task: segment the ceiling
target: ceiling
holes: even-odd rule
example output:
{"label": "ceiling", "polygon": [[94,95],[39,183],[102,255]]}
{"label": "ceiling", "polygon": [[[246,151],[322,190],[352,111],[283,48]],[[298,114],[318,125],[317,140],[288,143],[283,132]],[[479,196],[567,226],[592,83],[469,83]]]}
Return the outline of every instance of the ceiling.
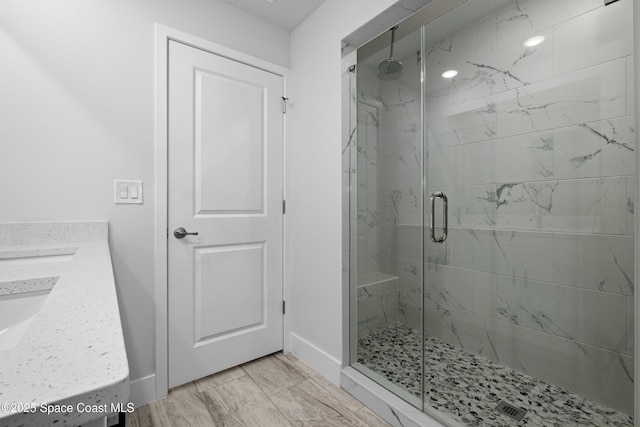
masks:
{"label": "ceiling", "polygon": [[239,8],[253,15],[291,31],[306,19],[311,13],[317,9],[324,0],[222,0],[224,2]]}

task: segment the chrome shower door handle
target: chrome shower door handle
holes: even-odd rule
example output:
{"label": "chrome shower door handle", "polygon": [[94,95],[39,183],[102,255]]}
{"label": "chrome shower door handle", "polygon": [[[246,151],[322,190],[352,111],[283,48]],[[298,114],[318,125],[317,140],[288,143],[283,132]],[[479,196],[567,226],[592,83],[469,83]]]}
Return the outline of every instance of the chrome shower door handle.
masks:
{"label": "chrome shower door handle", "polygon": [[[436,243],[442,243],[446,240],[448,231],[448,200],[446,195],[442,192],[438,191],[433,193],[430,197],[430,236],[432,241]],[[435,236],[435,199],[442,199],[443,205],[443,216],[442,235],[438,237]]]}

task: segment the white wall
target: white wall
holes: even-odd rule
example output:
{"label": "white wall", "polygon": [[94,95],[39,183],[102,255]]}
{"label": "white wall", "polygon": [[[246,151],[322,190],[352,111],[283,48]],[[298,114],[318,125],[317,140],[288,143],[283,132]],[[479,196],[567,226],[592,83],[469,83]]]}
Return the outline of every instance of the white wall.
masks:
{"label": "white wall", "polygon": [[[3,0],[0,4],[0,148],[0,221],[75,220],[107,219],[110,224],[110,241],[132,380],[150,376],[155,372],[154,278],[153,273],[154,163],[154,23],[158,22],[283,66],[289,66],[289,33],[216,0],[63,0],[54,2],[42,0]],[[113,204],[113,179],[140,179],[144,181],[145,198],[143,206]]]}
{"label": "white wall", "polygon": [[287,93],[293,105],[288,112],[289,129],[287,151],[287,240],[288,260],[287,281],[291,290],[291,332],[289,337],[291,350],[318,371],[337,383],[342,356],[342,341],[341,190],[341,39],[393,4],[393,0],[326,0],[310,17],[291,33],[291,75]]}

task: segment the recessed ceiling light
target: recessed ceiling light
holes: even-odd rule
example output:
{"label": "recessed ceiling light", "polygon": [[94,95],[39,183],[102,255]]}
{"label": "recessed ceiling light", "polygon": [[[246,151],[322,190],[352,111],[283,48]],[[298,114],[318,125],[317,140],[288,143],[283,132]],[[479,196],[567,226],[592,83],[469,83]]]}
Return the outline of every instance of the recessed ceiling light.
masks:
{"label": "recessed ceiling light", "polygon": [[537,35],[539,36],[534,36],[527,39],[522,44],[526,47],[534,47],[539,45],[543,42],[545,41],[545,37],[541,35]]}
{"label": "recessed ceiling light", "polygon": [[442,77],[448,79],[455,77],[458,73],[458,72],[459,71],[451,69],[453,70],[448,70],[442,73]]}
{"label": "recessed ceiling light", "polygon": [[272,3],[275,1],[273,0],[264,0],[267,1],[268,3]]}

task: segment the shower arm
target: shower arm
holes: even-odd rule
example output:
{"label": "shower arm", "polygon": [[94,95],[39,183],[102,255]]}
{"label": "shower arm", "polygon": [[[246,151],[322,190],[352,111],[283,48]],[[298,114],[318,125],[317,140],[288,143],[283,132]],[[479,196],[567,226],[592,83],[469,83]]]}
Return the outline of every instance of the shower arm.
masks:
{"label": "shower arm", "polygon": [[391,28],[391,35],[390,54],[389,52],[390,59],[393,59],[394,42],[395,40],[395,32],[398,27],[397,25]]}

